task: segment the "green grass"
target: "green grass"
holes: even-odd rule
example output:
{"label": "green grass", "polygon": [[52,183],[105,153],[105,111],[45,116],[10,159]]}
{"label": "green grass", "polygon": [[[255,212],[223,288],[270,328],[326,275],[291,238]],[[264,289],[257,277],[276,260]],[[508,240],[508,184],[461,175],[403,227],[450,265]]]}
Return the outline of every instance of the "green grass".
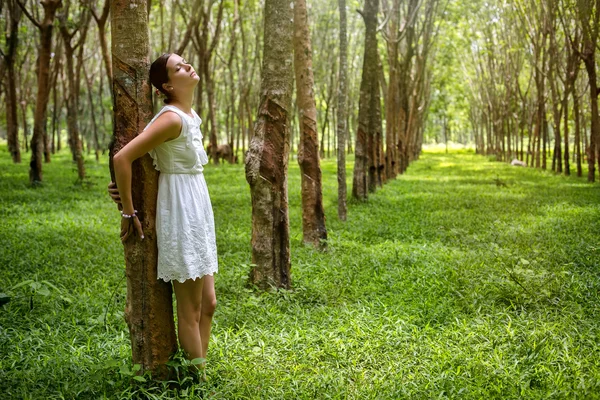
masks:
{"label": "green grass", "polygon": [[298,165],[292,161],[289,172],[293,291],[258,293],[246,288],[250,259],[250,196],[241,165],[208,167],[206,173],[216,218],[220,270],[215,283],[219,302],[208,356],[208,382],[177,390],[159,382],[132,384],[130,343],[122,312],[126,291],[122,248],[118,238],[119,215],[105,192],[108,175],[106,158],[97,165],[90,156],[86,164],[89,182],[76,186],[76,170],[65,152],[44,167],[44,185],[35,189],[28,187],[27,163],[12,165],[5,146],[0,147],[0,291],[13,297],[0,310],[0,398],[164,398],[265,399],[514,398],[600,398],[600,269],[600,187],[579,179],[493,162],[464,150],[452,154],[426,153],[405,174],[370,196],[367,203],[350,202],[347,223],[337,220],[335,161],[322,162],[329,251],[320,254],[302,245]]}

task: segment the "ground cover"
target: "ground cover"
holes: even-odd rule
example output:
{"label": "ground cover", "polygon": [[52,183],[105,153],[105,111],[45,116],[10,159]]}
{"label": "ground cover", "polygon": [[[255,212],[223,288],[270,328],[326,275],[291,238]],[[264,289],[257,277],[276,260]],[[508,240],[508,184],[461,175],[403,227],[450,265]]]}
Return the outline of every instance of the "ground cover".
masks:
{"label": "ground cover", "polygon": [[329,236],[328,251],[320,254],[301,244],[299,169],[294,160],[290,164],[290,191],[293,291],[260,294],[245,284],[250,262],[250,200],[242,165],[207,167],[206,175],[215,212],[220,263],[216,284],[218,303],[205,383],[178,390],[152,380],[142,383],[133,380],[128,333],[122,314],[126,292],[122,251],[118,238],[118,213],[106,194],[107,160],[86,162],[89,180],[82,185],[75,184],[76,171],[66,151],[44,168],[44,186],[34,189],[28,187],[26,164],[13,166],[4,146],[0,146],[0,291],[12,297],[0,310],[0,398],[164,398],[209,397],[215,399],[264,398],[382,398],[600,398],[599,292],[600,286],[600,186],[538,170],[511,167],[468,152],[426,153],[403,175],[371,196],[367,203],[350,202],[347,223],[337,221],[335,161],[323,161],[324,191]]}

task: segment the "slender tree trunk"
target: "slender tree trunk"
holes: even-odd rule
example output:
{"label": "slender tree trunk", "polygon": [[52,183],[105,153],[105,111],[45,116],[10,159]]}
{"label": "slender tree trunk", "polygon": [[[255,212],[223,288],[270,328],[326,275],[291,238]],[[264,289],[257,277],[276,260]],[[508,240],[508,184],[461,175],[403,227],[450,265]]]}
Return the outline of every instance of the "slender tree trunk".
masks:
{"label": "slender tree trunk", "polygon": [[[173,316],[171,284],[157,279],[157,248],[155,230],[155,221],[158,184],[158,175],[148,154],[132,164],[132,196],[140,217],[145,234],[145,240],[131,239],[125,245],[127,288],[127,302],[125,314],[131,337],[133,363],[142,365],[142,371],[152,371],[154,377],[161,379],[167,376],[166,363],[177,348]],[[135,4],[130,0],[112,0],[111,9],[114,119],[114,147],[111,151],[111,175],[115,178],[112,169],[112,156],[140,132],[151,118],[152,112],[151,87],[148,78],[150,62],[148,19],[145,7],[130,7]]]}
{"label": "slender tree trunk", "polygon": [[568,109],[568,89],[565,92],[565,101],[562,108],[565,114],[564,117],[564,171],[565,175],[569,176],[570,174],[569,146],[569,137],[568,118],[569,114]]}
{"label": "slender tree trunk", "polygon": [[[547,169],[547,160],[548,138],[548,122],[546,118],[544,116],[543,125],[543,135],[542,156],[542,169]],[[544,114],[545,116],[545,111]]]}
{"label": "slender tree trunk", "polygon": [[[112,90],[112,64],[111,62],[106,39],[106,23],[108,19],[110,10],[110,0],[105,0],[102,13],[99,17],[92,7],[92,14],[98,26],[98,31],[99,35],[102,58],[104,63],[109,90]],[[161,3],[161,18],[162,16],[162,1]]]}
{"label": "slender tree trunk", "polygon": [[591,125],[588,158],[589,171],[588,174],[588,181],[593,182],[595,181],[595,163],[597,159],[599,163],[598,167],[600,168],[600,158],[598,152],[598,148],[600,144],[600,122],[598,106],[598,91],[596,70],[595,63],[595,53],[591,51],[591,56],[584,59],[584,63],[588,74],[589,82],[590,103]]}
{"label": "slender tree trunk", "polygon": [[250,142],[246,163],[246,178],[250,186],[252,202],[252,261],[255,266],[251,273],[251,282],[264,289],[272,286],[286,288],[291,288],[290,263],[290,245],[287,182],[287,175],[289,144],[289,127],[291,111],[291,97],[293,78],[293,72],[290,66],[293,61],[293,11],[288,0],[266,0],[264,15],[264,46],[261,85],[261,97],[254,134]]}
{"label": "slender tree trunk", "polygon": [[14,0],[8,0],[9,20],[10,27],[9,31],[10,33],[6,40],[8,43],[8,49],[4,59],[7,71],[6,81],[8,85],[8,89],[5,95],[6,105],[7,139],[8,149],[14,163],[21,163],[21,154],[19,146],[18,129],[17,102],[16,83],[17,83],[15,69],[15,58],[18,46],[18,36],[19,24],[21,17],[21,11]]}
{"label": "slender tree trunk", "polygon": [[55,84],[53,88],[53,102],[52,125],[52,143],[51,150],[54,155],[57,149],[57,145],[56,141],[57,133],[60,134],[58,131],[58,107],[57,84]]}
{"label": "slender tree trunk", "polygon": [[573,108],[575,124],[575,143],[576,147],[575,154],[576,152],[577,175],[578,177],[582,177],[582,163],[581,140],[580,113],[579,110],[579,99],[576,92],[573,87]]}
{"label": "slender tree trunk", "polygon": [[28,138],[29,126],[27,122],[27,110],[28,108],[26,104],[22,104],[21,107],[21,115],[23,127],[23,142],[25,149],[25,153],[29,152]]}
{"label": "slender tree trunk", "polygon": [[306,4],[306,0],[295,0],[294,9],[294,63],[297,93],[296,98],[297,102],[300,136],[298,144],[298,161],[301,171],[302,212],[303,242],[318,248],[326,247],[327,234],[322,195],[322,177],[319,159],[318,139],[317,134],[317,113],[314,92],[314,82],[312,60],[312,49]]}
{"label": "slender tree trunk", "polygon": [[392,179],[396,177],[398,172],[397,155],[398,132],[399,124],[398,120],[399,108],[398,76],[399,72],[398,49],[397,37],[399,21],[400,0],[393,0],[390,20],[389,25],[387,46],[388,50],[389,74],[389,82],[387,89],[385,105],[386,109],[385,113],[386,123],[386,158],[386,179]]}
{"label": "slender tree trunk", "polygon": [[347,31],[346,0],[339,0],[340,24],[340,49],[339,51],[340,57],[338,97],[337,137],[338,135],[337,158],[338,203],[338,216],[340,220],[346,221],[347,217],[347,204],[346,200],[347,196],[346,171],[346,156],[345,152],[346,146],[346,139],[348,130],[347,121],[347,45]]}
{"label": "slender tree trunk", "polygon": [[31,142],[32,155],[29,174],[31,184],[41,183],[43,178],[42,167],[42,161],[44,146],[43,138],[45,130],[47,105],[49,94],[49,69],[52,45],[52,34],[54,18],[57,10],[61,5],[61,0],[44,0],[42,4],[44,8],[44,18],[38,25],[40,32],[40,40],[38,64],[38,88],[34,120],[34,130]]}
{"label": "slender tree trunk", "polygon": [[209,70],[208,63],[205,63],[205,68],[204,72],[206,81],[206,85],[209,108],[210,133],[209,135],[210,151],[212,159],[214,164],[219,164],[219,158],[217,155],[218,148],[217,127],[216,108],[216,104],[213,85],[212,79]]}
{"label": "slender tree trunk", "polygon": [[66,68],[68,87],[67,102],[67,123],[69,134],[69,143],[73,156],[73,158],[77,165],[78,177],[82,181],[85,177],[85,169],[78,123],[78,99],[79,93],[76,78],[75,68],[73,64],[74,58],[74,50],[70,43],[71,36],[63,30],[64,24],[60,29],[64,39],[66,62]]}
{"label": "slender tree trunk", "polygon": [[84,78],[86,82],[87,89],[88,95],[88,99],[90,106],[90,115],[91,119],[93,136],[95,156],[96,162],[100,161],[99,160],[99,145],[98,132],[96,120],[95,115],[95,110],[92,91],[93,90],[92,81],[88,75],[86,69],[85,65],[83,65]]}

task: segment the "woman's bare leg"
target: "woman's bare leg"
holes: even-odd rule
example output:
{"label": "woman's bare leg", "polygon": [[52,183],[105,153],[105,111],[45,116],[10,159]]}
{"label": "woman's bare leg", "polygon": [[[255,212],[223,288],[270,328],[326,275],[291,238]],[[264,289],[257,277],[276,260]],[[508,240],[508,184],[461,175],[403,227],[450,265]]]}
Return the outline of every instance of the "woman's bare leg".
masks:
{"label": "woman's bare leg", "polygon": [[215,311],[217,302],[215,293],[214,282],[214,277],[209,275],[204,277],[204,286],[202,296],[201,314],[199,324],[199,332],[201,337],[203,354],[205,359],[207,352],[210,338],[212,318]]}
{"label": "woman's bare leg", "polygon": [[203,351],[202,339],[198,327],[201,319],[203,290],[205,283],[205,277],[194,280],[189,279],[182,283],[173,280],[173,285],[177,301],[178,333],[180,344],[191,360],[200,357],[205,358],[205,351]]}

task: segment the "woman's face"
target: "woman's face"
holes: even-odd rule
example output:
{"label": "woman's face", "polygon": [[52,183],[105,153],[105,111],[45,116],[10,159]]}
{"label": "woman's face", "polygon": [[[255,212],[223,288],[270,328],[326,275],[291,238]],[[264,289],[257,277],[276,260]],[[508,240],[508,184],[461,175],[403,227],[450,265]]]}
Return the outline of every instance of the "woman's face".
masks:
{"label": "woman's face", "polygon": [[167,61],[167,67],[169,79],[169,83],[165,84],[166,90],[176,93],[182,89],[189,90],[190,86],[195,87],[199,81],[199,77],[192,66],[187,61],[177,54],[172,54]]}

